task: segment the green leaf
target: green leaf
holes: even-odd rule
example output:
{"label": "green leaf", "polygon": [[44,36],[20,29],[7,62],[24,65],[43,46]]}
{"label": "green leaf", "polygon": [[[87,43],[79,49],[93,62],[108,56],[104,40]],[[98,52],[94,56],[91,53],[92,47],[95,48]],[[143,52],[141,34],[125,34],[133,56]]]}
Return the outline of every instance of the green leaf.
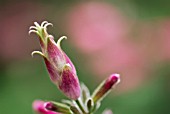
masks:
{"label": "green leaf", "polygon": [[81,88],[82,90],[81,99],[84,104],[89,97],[90,99],[90,92],[86,85],[83,83],[81,83]]}

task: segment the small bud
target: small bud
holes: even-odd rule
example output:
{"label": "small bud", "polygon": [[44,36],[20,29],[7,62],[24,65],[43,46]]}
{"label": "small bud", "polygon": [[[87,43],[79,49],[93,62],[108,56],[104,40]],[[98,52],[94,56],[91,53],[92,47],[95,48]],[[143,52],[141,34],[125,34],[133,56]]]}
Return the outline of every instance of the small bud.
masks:
{"label": "small bud", "polygon": [[46,102],[39,100],[35,100],[33,103],[33,107],[34,111],[35,111],[39,114],[60,114],[60,113],[48,110],[44,107],[44,103]]}
{"label": "small bud", "polygon": [[67,105],[61,103],[55,102],[46,102],[44,105],[44,107],[48,110],[58,112],[65,114],[72,114],[71,110],[70,109]]}
{"label": "small bud", "polygon": [[101,83],[94,92],[92,96],[94,103],[98,102],[99,100],[99,102],[109,93],[113,86],[120,82],[120,78],[119,74],[112,74],[112,75]]}
{"label": "small bud", "polygon": [[35,51],[31,54],[36,54],[36,53],[42,56],[43,56],[48,72],[49,72],[51,81],[55,84],[56,84],[59,89],[69,98],[75,100],[79,98],[80,96],[80,86],[76,71],[76,70],[73,64],[69,58],[64,52],[61,48],[60,45],[61,41],[66,38],[65,36],[61,37],[57,42],[57,44],[54,40],[53,36],[48,34],[47,31],[47,26],[51,25],[53,24],[46,22],[48,21],[44,21],[40,26],[37,22],[33,23],[35,24],[35,26],[31,26],[30,29],[29,33],[36,33],[39,37],[40,44],[42,51],[43,52]]}

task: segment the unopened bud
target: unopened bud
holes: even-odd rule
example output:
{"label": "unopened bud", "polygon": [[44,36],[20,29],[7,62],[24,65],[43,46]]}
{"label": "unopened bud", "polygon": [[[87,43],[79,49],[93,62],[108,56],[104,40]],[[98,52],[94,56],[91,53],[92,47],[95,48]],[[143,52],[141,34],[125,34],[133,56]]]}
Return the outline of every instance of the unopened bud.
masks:
{"label": "unopened bud", "polygon": [[72,114],[71,110],[70,109],[67,105],[61,103],[55,102],[46,102],[44,105],[44,107],[48,110],[58,112],[65,114]]}
{"label": "unopened bud", "polygon": [[33,103],[33,107],[34,111],[38,113],[39,114],[60,114],[60,113],[48,110],[44,107],[45,102],[40,100],[35,100]]}
{"label": "unopened bud", "polygon": [[79,98],[80,94],[80,86],[76,71],[76,70],[73,64],[69,58],[61,48],[60,45],[61,41],[65,38],[66,40],[66,37],[64,36],[60,38],[57,42],[57,44],[54,40],[53,36],[48,34],[47,31],[47,26],[51,25],[53,24],[46,22],[48,21],[44,21],[40,26],[37,22],[33,23],[35,24],[35,26],[31,26],[30,29],[29,33],[36,33],[39,37],[40,44],[42,51],[43,52],[37,51],[35,51],[31,54],[39,54],[42,56],[43,56],[47,69],[50,75],[50,78],[53,83],[56,84],[59,89],[69,98],[75,100]]}
{"label": "unopened bud", "polygon": [[109,93],[113,86],[120,82],[120,78],[119,74],[113,74],[105,80],[97,87],[92,96],[94,103],[95,103],[102,100],[105,96]]}

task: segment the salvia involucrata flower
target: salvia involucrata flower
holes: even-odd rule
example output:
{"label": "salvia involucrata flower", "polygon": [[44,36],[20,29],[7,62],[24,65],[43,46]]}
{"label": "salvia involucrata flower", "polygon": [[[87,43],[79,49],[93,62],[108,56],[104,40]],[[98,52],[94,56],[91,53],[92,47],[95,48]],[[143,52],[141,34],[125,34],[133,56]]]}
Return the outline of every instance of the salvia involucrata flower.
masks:
{"label": "salvia involucrata flower", "polygon": [[57,44],[54,40],[54,38],[53,36],[48,34],[47,31],[47,26],[51,25],[53,24],[46,22],[48,21],[43,21],[40,26],[37,22],[33,22],[35,26],[31,26],[30,29],[29,34],[31,33],[35,33],[39,36],[39,40],[42,52],[38,51],[31,52],[33,56],[36,52],[36,54],[40,54],[44,59],[47,69],[50,75],[50,78],[54,84],[56,84],[59,89],[69,98],[75,100],[79,98],[80,94],[80,86],[76,71],[76,70],[73,64],[69,58],[61,48],[60,45],[61,41],[66,38],[65,36],[61,37],[57,42]]}

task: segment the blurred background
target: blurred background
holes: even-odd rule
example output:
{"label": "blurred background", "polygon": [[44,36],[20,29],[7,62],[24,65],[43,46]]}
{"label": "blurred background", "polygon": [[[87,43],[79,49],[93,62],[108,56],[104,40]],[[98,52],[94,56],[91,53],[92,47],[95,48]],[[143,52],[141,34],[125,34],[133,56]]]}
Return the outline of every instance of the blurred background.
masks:
{"label": "blurred background", "polygon": [[34,21],[41,22],[45,20],[52,22],[54,26],[48,29],[50,34],[54,35],[56,40],[63,35],[67,35],[68,39],[62,42],[63,49],[72,60],[76,67],[80,81],[82,81],[89,87],[91,92],[92,92],[98,84],[112,73],[121,73],[121,82],[109,95],[103,102],[103,104],[98,112],[99,113],[106,108],[109,108],[113,110],[114,114],[168,114],[170,111],[170,57],[170,0],[64,0],[53,0],[49,1],[45,0],[0,0],[0,85],[0,114],[33,114],[32,107],[32,102],[36,99],[60,101],[62,99],[66,99],[60,92],[55,85],[51,83],[42,58],[39,56],[31,57],[31,52],[35,50],[40,50],[39,43],[35,34],[28,35],[29,28],[33,23]]}

